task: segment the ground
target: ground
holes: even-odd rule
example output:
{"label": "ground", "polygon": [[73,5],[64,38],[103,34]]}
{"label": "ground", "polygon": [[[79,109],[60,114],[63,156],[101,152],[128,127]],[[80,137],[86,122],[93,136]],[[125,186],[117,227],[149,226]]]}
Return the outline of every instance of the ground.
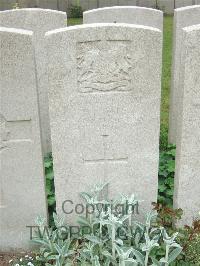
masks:
{"label": "ground", "polygon": [[9,262],[10,260],[18,257],[20,258],[22,256],[15,254],[15,255],[11,253],[7,254],[9,253],[1,254],[0,252],[0,266],[9,266]]}

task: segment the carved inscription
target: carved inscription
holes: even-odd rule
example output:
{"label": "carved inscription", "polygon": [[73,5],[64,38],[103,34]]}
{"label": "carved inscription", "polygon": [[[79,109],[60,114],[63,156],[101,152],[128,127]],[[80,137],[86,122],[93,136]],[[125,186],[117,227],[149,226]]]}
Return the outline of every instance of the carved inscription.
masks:
{"label": "carved inscription", "polygon": [[102,135],[103,147],[103,156],[97,159],[83,159],[84,163],[89,164],[103,164],[104,170],[104,179],[107,179],[107,176],[106,165],[110,163],[128,163],[128,157],[126,156],[122,156],[120,157],[114,158],[107,156],[108,145],[107,144],[109,135]]}
{"label": "carved inscription", "polygon": [[129,91],[131,90],[132,76],[131,74],[133,66],[131,64],[130,45],[130,41],[96,41],[92,42],[85,42],[77,44],[77,61],[78,83],[78,88],[79,92],[83,93],[102,92],[118,92]]}

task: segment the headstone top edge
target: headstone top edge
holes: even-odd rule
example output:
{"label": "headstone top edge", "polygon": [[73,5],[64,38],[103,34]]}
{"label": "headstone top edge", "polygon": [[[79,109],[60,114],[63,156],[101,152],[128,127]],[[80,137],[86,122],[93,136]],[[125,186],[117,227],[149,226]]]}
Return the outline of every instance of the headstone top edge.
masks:
{"label": "headstone top edge", "polygon": [[61,33],[66,32],[74,31],[82,29],[89,29],[96,28],[100,29],[109,28],[109,27],[123,29],[123,28],[132,29],[141,29],[154,32],[162,33],[162,31],[157,28],[152,27],[148,26],[134,24],[122,23],[90,23],[92,24],[87,24],[79,25],[68,27],[58,29],[46,32],[45,37],[48,37],[52,35]]}
{"label": "headstone top edge", "polygon": [[200,8],[200,5],[193,5],[191,6],[187,6],[174,9],[174,11],[175,13],[187,11],[193,9],[195,9]]}
{"label": "headstone top edge", "polygon": [[16,28],[2,27],[0,25],[0,32],[3,33],[9,33],[16,34],[27,35],[31,36],[33,35],[33,31],[21,29]]}
{"label": "headstone top edge", "polygon": [[83,16],[85,14],[89,14],[95,12],[100,12],[106,10],[110,10],[125,9],[141,10],[146,10],[150,12],[154,12],[159,14],[162,15],[163,15],[163,12],[160,10],[155,9],[151,8],[136,6],[113,6],[111,7],[107,7],[99,8],[88,10],[83,12]]}
{"label": "headstone top edge", "polygon": [[188,33],[189,32],[199,31],[200,29],[200,24],[194,24],[196,25],[188,26],[183,28],[183,31]]}
{"label": "headstone top edge", "polygon": [[67,17],[67,13],[66,12],[50,9],[34,8],[21,8],[17,9],[12,9],[8,10],[0,11],[0,15],[2,14],[13,13],[17,12],[26,11],[27,13],[30,12],[35,12],[42,13],[40,12],[47,13],[53,13],[63,15]]}

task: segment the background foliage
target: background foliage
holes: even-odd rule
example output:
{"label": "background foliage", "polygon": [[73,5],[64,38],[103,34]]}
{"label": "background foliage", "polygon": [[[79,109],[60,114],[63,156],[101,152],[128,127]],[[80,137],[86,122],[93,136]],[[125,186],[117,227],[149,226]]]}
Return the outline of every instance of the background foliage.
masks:
{"label": "background foliage", "polygon": [[161,151],[160,153],[159,168],[159,176],[158,183],[159,181],[158,196],[158,202],[162,204],[163,205],[171,207],[173,206],[173,200],[174,184],[175,164],[175,158],[176,150],[174,145],[169,145],[166,149],[165,151]]}

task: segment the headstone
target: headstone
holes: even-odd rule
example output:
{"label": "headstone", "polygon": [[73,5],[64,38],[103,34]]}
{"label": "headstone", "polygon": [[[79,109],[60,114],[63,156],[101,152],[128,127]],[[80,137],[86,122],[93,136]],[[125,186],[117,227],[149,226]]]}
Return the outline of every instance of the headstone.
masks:
{"label": "headstone", "polygon": [[159,9],[161,10],[166,14],[173,14],[174,12],[174,0],[157,0],[157,4]]}
{"label": "headstone", "polygon": [[179,76],[180,72],[180,58],[183,40],[182,41],[183,32],[183,28],[189,26],[195,25],[200,23],[200,6],[194,6],[180,8],[175,10],[174,17],[174,25],[173,34],[174,36],[173,41],[172,68],[171,93],[170,91],[170,101],[169,124],[169,143],[176,143],[176,134],[178,122],[177,119],[180,108],[179,106],[181,99],[179,94],[180,92],[180,80]]}
{"label": "headstone", "polygon": [[43,150],[44,154],[51,152],[51,147],[50,126],[49,121],[48,98],[48,77],[46,69],[46,63],[47,59],[44,38],[45,32],[49,30],[64,27],[67,25],[66,18],[66,14],[62,12],[52,10],[42,9],[36,9],[20,9],[5,11],[0,12],[0,26],[7,27],[23,29],[28,30],[32,30],[34,33],[34,39],[35,53],[37,69],[37,77],[39,96],[39,102],[41,123],[42,135],[42,142]]}
{"label": "headstone", "polygon": [[88,11],[84,12],[83,15],[83,23],[111,23],[115,22],[120,23],[128,23],[142,25],[149,26],[157,28],[161,30],[163,29],[163,14],[162,12],[158,10],[141,7],[121,6],[120,7],[114,6],[116,7],[101,8]]}
{"label": "headstone", "polygon": [[192,6],[193,4],[193,0],[176,0],[175,3],[175,8],[178,8],[188,6]]}
{"label": "headstone", "polygon": [[16,0],[1,0],[0,3],[0,10],[12,9],[15,5],[16,4]]}
{"label": "headstone", "polygon": [[139,6],[143,7],[152,8],[156,8],[156,1],[154,0],[138,0]]}
{"label": "headstone", "polygon": [[123,6],[123,5],[126,6],[136,6],[138,1],[139,0],[118,0],[118,5]]}
{"label": "headstone", "polygon": [[[44,9],[48,9],[57,10],[59,7],[59,1],[55,0],[57,1],[53,0],[34,0],[36,1],[33,7],[43,8]],[[32,2],[34,1],[32,0],[31,0]],[[23,0],[25,1],[27,0]]]}
{"label": "headstone", "polygon": [[99,6],[100,8],[105,7],[114,6],[118,5],[118,1],[116,0],[100,0],[99,2]]}
{"label": "headstone", "polygon": [[[82,9],[82,10],[86,10],[90,9],[90,5],[92,5],[93,8],[93,5],[95,9],[97,6],[97,5],[96,1],[84,0],[80,0],[80,2],[79,2]],[[72,4],[75,5],[76,5],[76,1],[72,1]]]}
{"label": "headstone", "polygon": [[1,100],[0,115],[0,164],[1,166],[0,177],[0,250],[3,251],[25,249],[29,248],[28,244],[30,237],[29,229],[25,226],[32,226],[37,216],[41,215],[47,219],[46,206],[46,200],[44,182],[43,160],[42,156],[40,130],[37,89],[36,83],[33,42],[32,32],[6,28],[0,28],[0,96]]}
{"label": "headstone", "polygon": [[70,5],[70,3],[66,0],[56,0],[57,2],[57,9],[62,11],[67,12],[67,10]]}
{"label": "headstone", "polygon": [[[55,177],[57,212],[62,214],[62,203],[66,200],[73,200],[73,207],[80,202],[79,192],[86,191],[95,184],[101,182],[109,182],[108,189],[109,195],[112,199],[120,192],[129,195],[134,192],[137,197],[144,200],[140,207],[140,214],[150,209],[152,201],[156,201],[157,197],[159,138],[160,99],[162,35],[160,30],[149,27],[126,24],[116,24],[92,24],[72,27],[47,33],[49,67],[50,111]],[[75,220],[75,212],[65,218],[72,224]]]}
{"label": "headstone", "polygon": [[182,225],[189,224],[191,225],[194,219],[198,218],[200,209],[200,162],[199,158],[200,154],[200,79],[200,67],[199,63],[200,53],[200,49],[199,45],[200,41],[200,25],[184,28],[182,36],[182,53],[180,63],[180,96],[182,100],[178,122],[179,124],[177,134],[177,152],[176,161],[175,184],[174,206],[177,208],[182,208],[184,212],[183,218],[181,222]]}
{"label": "headstone", "polygon": [[39,1],[37,0],[17,0],[19,1],[14,1],[18,4],[19,8],[33,8],[38,7]]}

